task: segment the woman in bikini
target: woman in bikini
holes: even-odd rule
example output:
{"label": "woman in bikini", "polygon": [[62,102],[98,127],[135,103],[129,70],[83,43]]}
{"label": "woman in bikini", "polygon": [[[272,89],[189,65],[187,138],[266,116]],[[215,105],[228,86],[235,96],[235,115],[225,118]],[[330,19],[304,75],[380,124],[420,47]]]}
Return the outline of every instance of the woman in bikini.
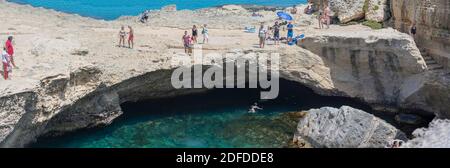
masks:
{"label": "woman in bikini", "polygon": [[133,48],[134,46],[134,31],[131,26],[128,26],[129,30],[129,34],[128,43],[129,48]]}
{"label": "woman in bikini", "polygon": [[124,26],[122,26],[120,31],[119,32],[119,47],[125,47],[125,39],[127,32],[125,30]]}
{"label": "woman in bikini", "polygon": [[196,25],[193,25],[192,32],[192,39],[194,44],[198,43],[197,42],[198,32]]}

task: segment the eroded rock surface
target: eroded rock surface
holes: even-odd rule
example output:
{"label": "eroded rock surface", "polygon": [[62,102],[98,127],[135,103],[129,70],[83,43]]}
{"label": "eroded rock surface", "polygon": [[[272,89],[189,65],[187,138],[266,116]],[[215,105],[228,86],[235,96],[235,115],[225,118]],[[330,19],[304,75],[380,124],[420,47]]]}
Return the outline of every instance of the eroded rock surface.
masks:
{"label": "eroded rock surface", "polygon": [[346,106],[344,106],[339,109],[327,107],[309,110],[308,114],[303,118],[301,119],[297,128],[297,132],[296,136],[300,137],[311,143],[314,147],[319,148],[323,147],[330,148],[385,148],[392,140],[399,139],[407,140],[405,134],[383,120],[363,111]]}
{"label": "eroded rock surface", "polygon": [[406,148],[450,148],[450,130],[449,132],[450,124],[450,120],[441,120],[437,119],[430,123],[429,127],[427,128],[418,129],[412,133],[415,138],[414,138],[401,146],[401,147]]}
{"label": "eroded rock surface", "polygon": [[394,27],[399,30],[406,33],[410,33],[411,24],[415,23],[417,27],[416,41],[421,48],[426,48],[436,61],[450,71],[450,1],[446,0],[391,0],[391,9],[393,18],[392,19]]}

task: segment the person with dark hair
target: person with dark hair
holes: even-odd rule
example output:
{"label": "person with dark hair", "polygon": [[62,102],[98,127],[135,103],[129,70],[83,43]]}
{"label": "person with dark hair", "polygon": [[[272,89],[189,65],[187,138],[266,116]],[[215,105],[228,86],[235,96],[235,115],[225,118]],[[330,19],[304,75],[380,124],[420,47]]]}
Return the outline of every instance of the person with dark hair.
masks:
{"label": "person with dark hair", "polygon": [[197,42],[198,33],[197,26],[195,25],[193,25],[192,32],[192,40],[195,45]]}
{"label": "person with dark hair", "polygon": [[417,30],[416,23],[413,23],[410,30],[410,34],[415,38],[415,36],[417,32]]}
{"label": "person with dark hair", "polygon": [[182,39],[183,44],[185,51],[185,53],[189,54],[190,56],[191,52],[191,36],[188,35],[188,31],[185,31],[183,36]]}
{"label": "person with dark hair", "polygon": [[11,64],[15,67],[13,68],[17,68],[16,64],[15,66],[14,57],[14,49],[12,41],[13,43],[13,37],[11,36],[9,36],[7,40],[5,45],[6,51],[9,55]]}
{"label": "person with dark hair", "polygon": [[280,38],[280,26],[278,22],[278,20],[273,27],[274,37],[274,44],[277,45],[279,44]]}
{"label": "person with dark hair", "polygon": [[294,24],[293,26],[292,22],[289,22],[287,26],[288,33],[287,31],[287,37],[288,43],[292,42],[294,35]]}

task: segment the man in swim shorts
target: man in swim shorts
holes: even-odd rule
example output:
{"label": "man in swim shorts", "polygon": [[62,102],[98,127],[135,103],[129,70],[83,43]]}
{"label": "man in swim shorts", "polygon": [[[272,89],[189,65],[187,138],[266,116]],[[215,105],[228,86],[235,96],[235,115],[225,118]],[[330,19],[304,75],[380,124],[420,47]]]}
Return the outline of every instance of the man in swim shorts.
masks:
{"label": "man in swim shorts", "polygon": [[289,24],[287,26],[287,31],[288,29],[287,35],[288,43],[292,41],[294,34],[294,29],[293,31],[294,26],[291,21],[290,23],[289,21]]}
{"label": "man in swim shorts", "polygon": [[278,22],[278,20],[273,27],[274,37],[274,41],[275,45],[278,45],[279,44],[280,36],[280,26]]}

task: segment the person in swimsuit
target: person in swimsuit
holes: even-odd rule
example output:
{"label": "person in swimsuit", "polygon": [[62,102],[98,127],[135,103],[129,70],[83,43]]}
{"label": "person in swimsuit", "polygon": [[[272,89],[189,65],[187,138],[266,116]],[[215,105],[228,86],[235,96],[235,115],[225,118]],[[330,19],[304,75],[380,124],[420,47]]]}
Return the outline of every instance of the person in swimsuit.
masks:
{"label": "person in swimsuit", "polygon": [[122,26],[120,31],[119,32],[119,47],[125,47],[125,39],[127,32],[125,30],[124,26]]}
{"label": "person in swimsuit", "polygon": [[288,29],[287,35],[288,43],[292,41],[294,36],[294,29],[293,31],[294,26],[291,21],[290,23],[289,21],[289,24],[287,26],[287,31]]}
{"label": "person in swimsuit", "polygon": [[128,35],[129,33],[128,44],[129,48],[133,48],[134,46],[134,31],[132,27],[130,26],[128,26],[129,30],[129,31]]}
{"label": "person in swimsuit", "polygon": [[189,50],[190,52],[191,38],[188,34],[188,31],[185,31],[184,36],[182,38],[183,43],[185,51],[185,53],[190,54],[190,53]]}
{"label": "person in swimsuit", "polygon": [[262,25],[260,26],[258,35],[259,37],[259,44],[260,48],[264,48],[265,47],[265,43],[267,35],[267,30],[265,28],[264,24],[260,24]]}
{"label": "person in swimsuit", "polygon": [[324,10],[324,22],[326,23],[327,27],[328,30],[331,22],[331,10],[328,5],[325,5],[323,12]]}
{"label": "person in swimsuit", "polygon": [[274,44],[277,45],[279,44],[280,38],[280,26],[278,22],[278,20],[273,27],[274,37]]}
{"label": "person in swimsuit", "polygon": [[323,27],[323,11],[321,8],[318,13],[318,17],[319,29],[322,29]]}
{"label": "person in swimsuit", "polygon": [[204,24],[202,32],[203,38],[203,44],[205,44],[209,42],[209,38],[208,29],[206,24]]}
{"label": "person in swimsuit", "polygon": [[255,113],[259,110],[263,110],[263,108],[259,107],[257,103],[254,103],[254,105],[252,105],[248,111],[248,113]]}
{"label": "person in swimsuit", "polygon": [[196,25],[193,25],[192,32],[192,37],[193,43],[197,43],[198,31]]}

